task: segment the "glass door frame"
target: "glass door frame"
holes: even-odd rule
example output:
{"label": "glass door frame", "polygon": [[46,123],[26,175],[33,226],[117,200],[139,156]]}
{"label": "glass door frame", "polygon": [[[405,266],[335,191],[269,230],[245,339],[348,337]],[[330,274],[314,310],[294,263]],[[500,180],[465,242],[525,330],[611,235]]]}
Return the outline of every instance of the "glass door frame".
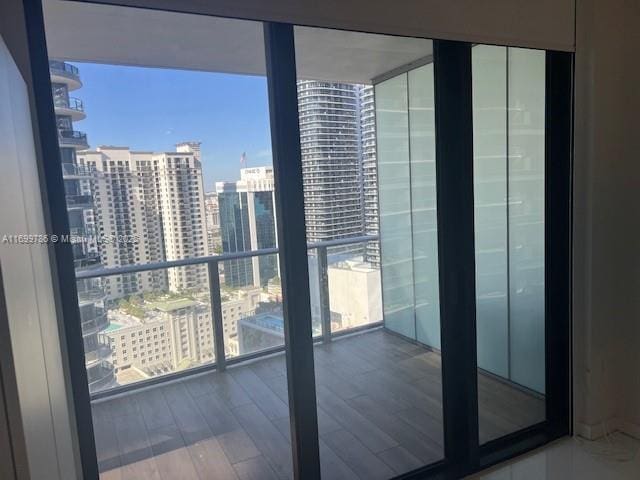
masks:
{"label": "glass door frame", "polygon": [[[545,259],[546,421],[479,446],[478,432],[477,363],[476,353],[472,95],[471,43],[433,39],[435,85],[438,224],[442,358],[443,407],[445,459],[396,478],[460,478],[571,433],[571,210],[573,78],[573,53],[546,51],[545,154]],[[279,235],[292,450],[295,479],[320,479],[319,447],[305,230],[296,86],[295,45],[292,24],[264,22],[265,47],[270,113]],[[47,199],[47,234],[69,234],[50,82],[41,0],[24,1],[36,121],[36,134],[43,198]],[[85,479],[99,478],[76,292],[71,245],[59,243],[53,247],[58,319],[66,319],[61,326],[64,334],[81,469]],[[104,1],[108,4],[140,8],[132,2]],[[172,11],[192,13],[176,2]]]}

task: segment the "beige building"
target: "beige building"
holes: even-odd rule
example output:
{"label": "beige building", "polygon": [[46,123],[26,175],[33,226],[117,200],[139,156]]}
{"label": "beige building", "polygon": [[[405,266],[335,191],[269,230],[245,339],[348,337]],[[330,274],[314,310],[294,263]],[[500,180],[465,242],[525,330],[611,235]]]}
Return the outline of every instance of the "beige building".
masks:
{"label": "beige building", "polygon": [[[100,147],[95,151],[81,152],[78,156],[78,162],[86,165],[93,171],[92,180],[94,192],[96,235],[100,245],[100,252],[103,264],[108,267],[158,262],[164,260],[164,251],[159,197],[155,191],[156,175],[151,152],[132,152],[126,147]],[[111,300],[142,292],[167,289],[166,274],[163,270],[110,277],[104,280],[106,291]]]}
{"label": "beige building", "polygon": [[356,327],[382,321],[382,303],[380,270],[372,267],[369,263],[363,262],[358,259],[350,259],[333,264],[328,267],[328,280],[330,307],[332,319],[332,331]]}
{"label": "beige building", "polygon": [[[167,261],[205,256],[209,254],[206,238],[205,223],[204,191],[201,164],[194,152],[167,153],[154,154],[153,162],[157,177],[156,187],[158,191],[163,230],[165,258]],[[171,291],[194,290],[201,289],[207,285],[207,268],[203,265],[168,269],[168,286]]]}
{"label": "beige building", "polygon": [[[214,348],[213,325],[209,303],[184,297],[159,301],[147,301],[111,310],[109,314],[110,325],[103,335],[112,352],[118,382],[122,384],[148,377],[181,370],[189,367],[212,362],[215,357]],[[261,292],[259,288],[237,289],[227,294],[223,294],[222,303],[222,312],[225,347],[227,355],[234,356],[238,354],[237,325],[240,319],[254,314],[257,306],[261,299]]]}
{"label": "beige building", "polygon": [[[83,151],[78,156],[78,162],[89,167],[93,172],[96,212],[95,224],[103,263],[107,268],[133,264],[142,264],[207,255],[209,251],[204,232],[204,198],[201,165],[199,159],[199,144],[190,142],[177,147],[182,151],[159,153],[132,151],[127,147],[100,147],[93,151]],[[191,290],[200,288],[206,281],[206,266],[193,266],[110,277],[106,282],[107,293],[113,299],[149,291],[160,291],[168,288],[173,291]]]}

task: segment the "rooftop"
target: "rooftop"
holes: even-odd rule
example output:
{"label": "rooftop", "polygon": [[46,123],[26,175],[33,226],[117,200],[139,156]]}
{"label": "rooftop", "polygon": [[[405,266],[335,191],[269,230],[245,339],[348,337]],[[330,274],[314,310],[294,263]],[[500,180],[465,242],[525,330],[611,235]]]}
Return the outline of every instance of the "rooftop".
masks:
{"label": "rooftop", "polygon": [[194,306],[198,304],[198,302],[186,298],[182,298],[184,299],[179,299],[163,301],[154,302],[149,304],[149,307],[155,309],[166,312],[174,311],[180,309]]}

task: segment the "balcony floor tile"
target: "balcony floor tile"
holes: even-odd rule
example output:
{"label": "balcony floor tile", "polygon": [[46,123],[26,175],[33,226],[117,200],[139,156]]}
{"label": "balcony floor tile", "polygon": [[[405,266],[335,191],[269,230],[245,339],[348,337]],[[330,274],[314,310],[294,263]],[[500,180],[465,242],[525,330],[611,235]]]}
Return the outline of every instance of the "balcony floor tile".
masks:
{"label": "balcony floor tile", "polygon": [[[280,355],[229,368],[225,373],[214,372],[95,403],[93,411],[101,479],[170,480],[177,478],[256,479],[292,479],[286,374],[284,356]],[[388,478],[442,458],[442,398],[439,354],[379,329],[317,345],[315,351],[321,459],[323,478]],[[479,374],[479,393],[481,437],[482,442],[544,420],[544,399],[484,374]]]}

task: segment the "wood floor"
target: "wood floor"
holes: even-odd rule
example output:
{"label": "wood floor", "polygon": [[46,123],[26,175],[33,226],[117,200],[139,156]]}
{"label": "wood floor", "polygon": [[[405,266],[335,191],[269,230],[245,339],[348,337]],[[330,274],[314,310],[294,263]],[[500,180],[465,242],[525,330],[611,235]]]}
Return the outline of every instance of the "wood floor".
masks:
{"label": "wood floor", "polygon": [[[215,372],[98,403],[93,406],[94,425],[101,479],[136,480],[158,479],[167,480],[211,479],[263,480],[292,478],[288,409],[284,357],[280,355],[229,368],[224,374]],[[376,330],[316,346],[315,353],[322,476],[326,479],[386,479],[440,459],[443,455],[442,400],[439,355],[381,330]],[[482,442],[544,420],[544,400],[481,374],[479,378],[480,428]]]}

